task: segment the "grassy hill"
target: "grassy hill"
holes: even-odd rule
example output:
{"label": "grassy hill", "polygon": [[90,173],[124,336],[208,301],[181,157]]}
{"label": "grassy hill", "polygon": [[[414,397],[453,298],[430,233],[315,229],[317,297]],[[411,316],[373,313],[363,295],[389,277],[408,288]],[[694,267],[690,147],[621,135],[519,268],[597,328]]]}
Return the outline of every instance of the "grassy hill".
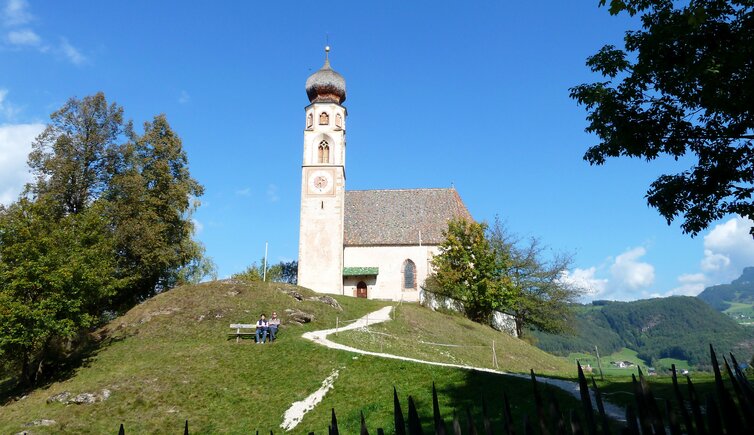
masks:
{"label": "grassy hill", "polygon": [[[434,312],[415,304],[402,304],[395,308],[393,321],[375,325],[366,330],[351,330],[332,338],[336,342],[371,351],[388,353],[430,361],[499,369],[512,372],[528,373],[533,367],[537,373],[564,375],[573,375],[575,364],[571,364],[562,358],[557,358],[525,342],[469,320],[460,315]],[[498,367],[493,365],[493,342],[494,341]]]}
{"label": "grassy hill", "polygon": [[[17,397],[9,398],[7,390],[0,392],[0,433],[15,433],[25,430],[35,433],[116,433],[120,423],[124,423],[128,433],[177,433],[188,418],[193,433],[282,432],[279,426],[286,408],[317,390],[324,379],[337,370],[339,374],[333,389],[292,433],[326,430],[332,407],[337,410],[341,431],[356,434],[361,411],[370,427],[392,428],[392,389],[395,385],[405,405],[409,394],[415,398],[421,416],[431,415],[431,383],[437,382],[442,410],[446,417],[469,406],[477,411],[480,396],[498,400],[503,391],[517,399],[512,408],[518,422],[524,412],[533,416],[530,383],[525,380],[478,372],[395,361],[327,349],[300,338],[303,332],[334,327],[337,320],[354,319],[383,306],[387,303],[336,296],[342,310],[309,298],[316,295],[306,289],[280,284],[249,284],[225,281],[177,288],[150,299],[96,332],[102,340],[84,363],[65,378]],[[475,363],[474,348],[446,348],[433,350],[411,345],[420,337],[425,341],[445,339],[456,343],[485,344],[495,340],[501,370],[563,373],[571,366],[524,343],[457,317],[431,312],[406,303],[398,308],[396,319],[380,330],[400,338],[394,343],[358,342],[366,346],[391,346],[391,351]],[[230,323],[255,321],[259,313],[275,311],[282,315],[284,325],[278,342],[259,346],[247,340],[239,344],[225,338]],[[101,394],[107,389],[109,398],[95,404],[69,405],[47,399],[64,392]],[[292,324],[286,309],[300,310],[314,315],[314,321],[300,325]],[[565,407],[577,406],[574,400],[559,390],[552,390]],[[56,421],[52,426],[27,427],[23,425],[43,419]],[[478,361],[489,364],[490,353],[484,352]],[[285,292],[297,291],[303,298],[302,302]],[[356,333],[350,339],[346,333],[338,339],[360,341]]]}
{"label": "grassy hill", "polygon": [[722,355],[731,350],[738,355],[740,360],[747,361],[751,358],[754,341],[752,330],[742,327],[726,316],[716,311],[699,299],[691,297],[672,297],[626,302],[595,302],[592,306],[578,306],[575,324],[576,332],[575,336],[563,336],[535,333],[539,347],[549,352],[565,356],[575,352],[587,352],[593,355],[595,344],[604,356],[625,348],[636,350],[638,358],[651,365],[669,365],[669,362],[686,363],[701,368],[709,368],[708,344],[713,343]]}
{"label": "grassy hill", "polygon": [[740,324],[749,325],[754,325],[754,267],[748,267],[743,270],[742,275],[731,283],[709,287],[699,294],[697,297],[709,304],[715,309],[728,315]]}

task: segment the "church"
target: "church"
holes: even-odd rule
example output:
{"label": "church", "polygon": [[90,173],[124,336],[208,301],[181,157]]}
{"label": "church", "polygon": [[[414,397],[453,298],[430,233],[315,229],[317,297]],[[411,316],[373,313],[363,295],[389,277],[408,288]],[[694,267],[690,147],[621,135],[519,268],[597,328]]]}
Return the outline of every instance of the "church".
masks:
{"label": "church", "polygon": [[306,79],[306,91],[310,104],[305,107],[305,120],[301,190],[298,284],[318,292],[339,294],[373,299],[418,301],[423,283],[431,271],[431,258],[438,253],[448,221],[455,218],[472,219],[455,188],[442,188],[346,191],[346,116],[346,80],[331,68],[329,60],[329,47],[326,47],[326,59],[323,67]]}

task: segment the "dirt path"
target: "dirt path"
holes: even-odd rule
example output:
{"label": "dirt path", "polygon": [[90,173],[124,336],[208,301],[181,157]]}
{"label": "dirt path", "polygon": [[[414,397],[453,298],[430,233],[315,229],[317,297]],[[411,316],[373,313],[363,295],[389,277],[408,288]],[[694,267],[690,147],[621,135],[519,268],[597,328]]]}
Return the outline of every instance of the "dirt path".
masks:
{"label": "dirt path", "polygon": [[[488,368],[423,360],[391,354],[366,351],[330,341],[327,337],[336,332],[336,328],[304,333],[301,337],[329,348],[346,351],[359,354],[412,362],[423,364],[472,370],[528,379],[529,375],[508,373]],[[389,306],[370,313],[348,325],[337,329],[338,332],[356,329],[391,320],[390,314],[393,307]],[[303,414],[314,407],[325,395],[313,395],[307,397],[305,405],[297,401],[297,411],[292,411],[293,407],[286,412],[287,421],[301,421]],[[543,377],[537,377],[538,382],[554,386],[565,391],[580,400],[578,382]],[[625,409],[603,400],[606,414],[612,418],[621,421],[625,421]],[[594,403],[594,395],[591,391],[593,403]]]}

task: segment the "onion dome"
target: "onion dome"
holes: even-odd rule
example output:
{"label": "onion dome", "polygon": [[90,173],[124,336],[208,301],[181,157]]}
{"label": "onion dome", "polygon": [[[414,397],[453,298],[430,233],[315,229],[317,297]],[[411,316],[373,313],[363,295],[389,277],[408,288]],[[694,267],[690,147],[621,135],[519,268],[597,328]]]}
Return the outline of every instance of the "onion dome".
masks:
{"label": "onion dome", "polygon": [[[345,79],[331,68],[327,54],[326,59],[322,68],[310,76],[306,81],[306,93],[311,103],[323,102],[340,104],[344,102],[346,98],[346,88]],[[329,46],[324,49],[329,53]]]}

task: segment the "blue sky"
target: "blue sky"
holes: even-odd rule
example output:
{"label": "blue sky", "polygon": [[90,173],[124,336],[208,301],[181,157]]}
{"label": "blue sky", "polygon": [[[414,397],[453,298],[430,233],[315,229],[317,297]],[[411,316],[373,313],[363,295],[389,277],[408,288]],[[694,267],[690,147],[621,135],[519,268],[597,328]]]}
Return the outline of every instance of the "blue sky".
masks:
{"label": "blue sky", "polygon": [[491,220],[499,214],[513,233],[539,237],[554,250],[574,253],[574,266],[568,277],[592,288],[590,298],[633,299],[672,294],[696,294],[707,285],[730,281],[754,261],[754,243],[747,233],[751,223],[730,215],[696,238],[683,235],[676,224],[669,226],[644,200],[646,188],[659,173],[684,169],[683,162],[614,160],[602,167],[590,167],[581,156],[597,139],[584,133],[586,111],[568,98],[568,87],[599,79],[584,66],[585,58],[607,43],[620,45],[624,31],[637,23],[627,17],[612,17],[594,1],[484,2],[213,2],[71,2],[0,0],[0,203],[12,202],[26,180],[25,156],[48,116],[68,99],[104,91],[109,100],[117,102],[138,125],[163,112],[183,140],[192,173],[207,189],[196,215],[197,235],[218,265],[221,278],[239,271],[263,256],[266,241],[271,261],[292,260],[297,256],[301,161],[306,77],[323,64],[325,40],[329,34],[332,66],[346,78],[348,119],[347,189],[456,187],[476,220]]}

